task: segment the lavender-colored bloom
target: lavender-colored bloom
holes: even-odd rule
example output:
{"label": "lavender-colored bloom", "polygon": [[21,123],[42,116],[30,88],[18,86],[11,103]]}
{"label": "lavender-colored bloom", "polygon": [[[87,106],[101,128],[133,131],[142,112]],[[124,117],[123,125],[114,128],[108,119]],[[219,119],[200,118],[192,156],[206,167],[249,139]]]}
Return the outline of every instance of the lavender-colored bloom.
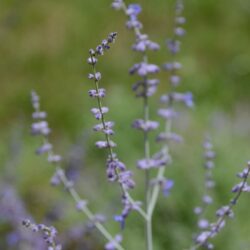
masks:
{"label": "lavender-colored bloom", "polygon": [[[117,159],[115,154],[111,155],[113,156],[109,155],[109,156],[106,163],[106,168],[107,176],[110,182],[111,181],[115,181],[117,178],[117,173],[121,172],[125,172],[126,168],[125,164]],[[120,183],[122,182],[119,179]]]}
{"label": "lavender-colored bloom", "polygon": [[48,128],[48,123],[45,121],[38,121],[40,122],[36,122],[32,123],[31,127],[31,131],[32,135],[43,135],[47,136],[51,131],[49,127]]}
{"label": "lavender-colored bloom", "polygon": [[35,119],[45,119],[47,117],[47,113],[44,111],[36,111],[32,113],[32,118]]}
{"label": "lavender-colored bloom", "polygon": [[36,154],[40,155],[48,152],[52,149],[52,145],[50,143],[46,143],[44,144],[36,150]]}
{"label": "lavender-colored bloom", "polygon": [[174,142],[181,143],[183,140],[183,138],[179,135],[175,133],[167,133],[167,134],[164,132],[163,132],[159,134],[156,139],[157,142],[166,141],[164,142],[168,141],[172,141]]}
{"label": "lavender-colored bloom", "polygon": [[165,166],[165,161],[162,162],[158,160],[154,159],[150,158],[152,159],[142,159],[137,161],[137,167],[140,169],[147,169],[160,167]]}
{"label": "lavender-colored bloom", "polygon": [[87,59],[88,64],[93,65],[95,65],[98,61],[98,59],[96,57],[92,56]]}
{"label": "lavender-colored bloom", "polygon": [[55,239],[57,235],[57,230],[52,226],[49,227],[44,225],[45,224],[39,224],[31,223],[31,221],[27,219],[26,219],[22,221],[22,225],[26,227],[31,229],[33,232],[37,232],[39,231],[43,234],[43,238],[44,240],[48,245],[48,250],[52,249],[61,250],[61,245],[57,244],[56,245]]}
{"label": "lavender-colored bloom", "polygon": [[174,92],[172,95],[173,100],[178,102],[182,102],[188,107],[193,107],[194,103],[193,102],[193,96],[191,92],[182,93]]}
{"label": "lavender-colored bloom", "polygon": [[123,172],[119,173],[119,183],[121,183],[125,189],[130,189],[134,188],[135,184],[134,180],[132,178],[133,175],[131,171],[121,171]]}
{"label": "lavender-colored bloom", "polygon": [[128,7],[126,12],[128,16],[132,19],[136,19],[138,14],[140,13],[142,9],[140,5],[138,4],[130,4]]}
{"label": "lavender-colored bloom", "polygon": [[88,78],[92,80],[94,79],[95,81],[99,81],[101,78],[101,73],[100,72],[96,72],[95,74],[90,73],[88,74]]}
{"label": "lavender-colored bloom", "polygon": [[116,144],[112,141],[110,140],[109,142],[105,141],[97,141],[95,145],[97,145],[95,146],[101,149],[103,148],[116,147]]}
{"label": "lavender-colored bloom", "polygon": [[200,219],[198,222],[198,226],[200,229],[204,229],[208,228],[210,224],[208,220],[204,219]]}
{"label": "lavender-colored bloom", "polygon": [[[139,81],[132,86],[133,91],[135,92],[137,97],[143,97],[148,96],[146,97],[152,96],[155,92],[159,84],[159,80],[157,79],[147,79],[144,81]],[[146,89],[145,87],[146,84]]]}
{"label": "lavender-colored bloom", "polygon": [[63,158],[59,155],[57,155],[51,154],[53,155],[49,155],[48,158],[48,162],[53,163],[57,163],[61,161],[62,159]]}
{"label": "lavender-colored bloom", "polygon": [[204,165],[206,169],[212,169],[214,166],[214,162],[211,160],[207,160]]}
{"label": "lavender-colored bloom", "polygon": [[114,10],[118,10],[122,9],[123,5],[123,0],[114,0],[111,6],[112,6],[112,8],[116,9]]}
{"label": "lavender-colored bloom", "polygon": [[161,185],[163,193],[165,197],[169,196],[170,192],[170,191],[173,187],[174,185],[174,181],[170,179],[167,179],[163,180]]}
{"label": "lavender-colored bloom", "polygon": [[186,18],[182,16],[177,16],[175,20],[176,24],[177,24],[181,25],[186,23]]}
{"label": "lavender-colored bloom", "polygon": [[90,97],[98,98],[102,98],[105,97],[106,93],[106,90],[103,88],[99,88],[98,91],[94,89],[89,90],[88,92]]}
{"label": "lavender-colored bloom", "polygon": [[114,220],[120,223],[121,228],[124,229],[125,225],[125,221],[127,217],[132,210],[138,210],[141,205],[141,202],[137,201],[132,204],[125,195],[122,199],[123,206],[124,206],[121,214],[120,215],[116,215],[114,216]]}
{"label": "lavender-colored bloom", "polygon": [[212,197],[211,197],[208,195],[204,195],[202,199],[205,204],[211,204],[213,201]]}
{"label": "lavender-colored bloom", "polygon": [[115,250],[116,248],[115,243],[120,243],[122,240],[122,236],[119,234],[114,237],[114,241],[112,241],[108,242],[105,246],[105,250]]}
{"label": "lavender-colored bloom", "polygon": [[216,211],[216,216],[220,217],[224,217],[225,215],[229,217],[229,218],[233,218],[234,214],[230,207],[228,206],[222,206],[221,208]]}
{"label": "lavender-colored bloom", "polygon": [[137,20],[130,20],[126,22],[126,26],[128,29],[132,29],[137,28],[138,29],[142,29],[142,27],[143,27],[141,22]]}
{"label": "lavender-colored bloom", "polygon": [[176,75],[171,75],[170,78],[170,83],[174,86],[178,86],[181,80],[180,76]]}
{"label": "lavender-colored bloom", "polygon": [[52,177],[50,181],[51,185],[53,186],[57,186],[61,184],[62,180],[62,179],[64,176],[65,175],[63,170],[61,169],[57,169],[53,176]]}
{"label": "lavender-colored bloom", "polygon": [[248,185],[244,182],[242,182],[237,184],[232,188],[232,192],[237,193],[243,188],[244,188]]}
{"label": "lavender-colored bloom", "polygon": [[104,122],[105,127],[104,125],[103,127],[103,123],[98,124],[93,127],[93,130],[96,131],[103,131],[105,129],[112,129],[114,125],[114,122],[110,121],[106,121],[108,122]]}
{"label": "lavender-colored bloom", "polygon": [[196,242],[199,243],[204,243],[202,242],[207,241],[205,240],[209,237],[210,233],[209,231],[205,231],[198,235],[197,239],[196,237]]}
{"label": "lavender-colored bloom", "polygon": [[81,200],[77,202],[76,205],[76,209],[79,211],[83,210],[87,204],[88,202],[85,200]]}
{"label": "lavender-colored bloom", "polygon": [[194,209],[194,213],[198,215],[202,213],[203,211],[204,210],[200,207],[195,207]]}
{"label": "lavender-colored bloom", "polygon": [[175,54],[179,52],[180,50],[180,41],[175,40],[171,39],[169,40],[167,40],[167,46],[169,50],[172,54]]}
{"label": "lavender-colored bloom", "polygon": [[157,65],[153,64],[148,64],[144,62],[140,63],[138,63],[133,66],[130,70],[130,74],[132,74],[137,73],[138,75],[143,77],[149,74],[154,74],[159,72],[159,67]]}
{"label": "lavender-colored bloom", "polygon": [[149,40],[147,35],[143,34],[139,34],[135,43],[132,47],[132,49],[136,51],[143,52],[147,49],[150,50],[155,51],[159,50],[160,47],[159,44],[156,43]]}
{"label": "lavender-colored bloom", "polygon": [[175,35],[180,37],[185,35],[186,32],[185,31],[182,27],[176,27],[175,30]]}
{"label": "lavender-colored bloom", "polygon": [[159,109],[157,113],[158,113],[158,115],[167,120],[170,119],[176,118],[178,115],[178,113],[177,112],[172,109],[174,108],[166,108],[164,109]]}
{"label": "lavender-colored bloom", "polygon": [[154,121],[149,121],[151,120],[145,121],[141,119],[138,119],[133,122],[132,127],[143,131],[148,131],[146,132],[157,129],[159,125],[158,122]]}
{"label": "lavender-colored bloom", "polygon": [[178,70],[182,68],[182,67],[181,63],[177,62],[172,62],[172,63],[171,62],[163,64],[163,69],[167,71],[169,71]]}
{"label": "lavender-colored bloom", "polygon": [[93,115],[94,115],[97,120],[100,120],[102,118],[103,114],[107,113],[109,111],[108,107],[102,107],[101,110],[98,108],[92,108],[91,111]]}
{"label": "lavender-colored bloom", "polygon": [[241,172],[236,175],[240,178],[244,178],[243,179],[248,177],[248,168],[246,168]]}

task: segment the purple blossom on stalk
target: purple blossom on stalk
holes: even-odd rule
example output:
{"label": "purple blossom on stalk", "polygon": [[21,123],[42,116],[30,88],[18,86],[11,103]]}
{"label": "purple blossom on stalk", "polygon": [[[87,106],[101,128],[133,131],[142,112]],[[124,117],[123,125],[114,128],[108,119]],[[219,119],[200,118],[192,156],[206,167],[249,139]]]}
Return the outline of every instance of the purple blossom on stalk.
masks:
{"label": "purple blossom on stalk", "polygon": [[[107,240],[113,240],[113,237],[101,223],[103,223],[103,217],[94,214],[89,210],[87,201],[82,199],[75,189],[71,180],[69,180],[64,171],[60,166],[61,156],[54,153],[52,149],[52,144],[50,144],[47,134],[42,131],[38,125],[39,129],[35,129],[35,135],[39,135],[43,136],[43,144],[38,150],[39,153],[47,153],[48,157],[48,162],[53,163],[56,167],[55,172],[51,179],[51,183],[53,186],[57,186],[61,184],[64,186],[65,190],[67,190],[75,202],[76,210],[81,212],[85,214],[91,222],[93,226],[97,228]],[[30,223],[31,222],[25,219],[24,225],[31,228],[35,231],[42,231],[44,234],[44,238],[48,244],[48,250],[60,250],[61,246],[55,244],[54,239],[56,232],[53,227],[47,227],[43,225],[38,225]],[[34,108],[36,113],[40,113],[40,107],[39,98],[37,94],[33,91],[31,94],[32,100],[32,104]],[[104,146],[109,148],[116,145],[111,141],[104,141],[104,143],[99,141],[100,146]],[[101,124],[104,125],[97,131],[102,131],[106,134],[108,133],[103,131],[108,128],[104,127],[109,124],[110,128],[114,125],[109,122]],[[107,38],[108,44],[114,41],[116,35],[112,32]],[[39,120],[35,115],[36,123],[41,123],[47,125],[44,127],[49,128],[47,122],[43,120]],[[122,246],[118,242],[114,243],[117,249],[123,250]],[[107,51],[108,47],[107,42],[102,42],[104,47],[103,51]],[[99,95],[97,88],[94,98],[102,98],[103,96]],[[129,177],[123,178],[127,186],[129,185]],[[97,60],[91,60],[94,58],[90,58],[88,61],[92,62],[95,61],[95,63],[91,63],[92,67],[96,64]],[[91,49],[89,54],[93,57],[96,52]],[[108,109],[104,107],[100,112],[104,112]],[[93,114],[95,115],[98,113],[94,109]],[[99,77],[94,77],[95,80],[98,81]],[[41,116],[38,117],[41,119]],[[132,187],[132,185],[129,186]]]}
{"label": "purple blossom on stalk", "polygon": [[120,223],[121,229],[124,229],[125,225],[126,218],[127,218],[131,211],[140,209],[141,203],[140,201],[137,201],[132,204],[128,199],[128,197],[124,196],[122,198],[123,208],[122,213],[120,215],[116,215],[114,216],[114,220]]}
{"label": "purple blossom on stalk", "polygon": [[[204,141],[203,145],[204,151],[204,155],[205,161],[204,166],[205,170],[204,177],[204,194],[202,198],[202,203],[201,205],[194,208],[194,213],[198,215],[198,220],[197,225],[200,231],[201,230],[206,230],[210,227],[210,223],[208,219],[206,218],[205,214],[207,209],[209,205],[213,203],[213,199],[210,195],[211,190],[215,186],[212,173],[212,168],[208,167],[210,166],[214,166],[214,163],[215,153],[213,150],[213,146],[209,137],[207,136]],[[197,241],[197,237],[199,237],[199,233],[195,238],[195,241]]]}
{"label": "purple blossom on stalk", "polygon": [[142,131],[146,132],[157,129],[159,125],[159,123],[155,121],[149,121],[151,120],[145,121],[141,119],[138,119],[133,122],[132,127]]}
{"label": "purple blossom on stalk", "polygon": [[[217,221],[213,223],[210,223],[208,227],[203,231],[196,236],[195,241],[196,244],[190,249],[194,250],[198,249],[201,246],[205,248],[206,249],[213,249],[213,244],[209,243],[209,239],[215,237],[222,229],[225,225],[227,217],[228,218],[232,218],[234,217],[233,208],[237,203],[246,186],[250,171],[250,162],[248,162],[246,168],[236,176],[242,179],[242,180],[238,186],[237,190],[232,189],[235,194],[234,198],[231,200],[229,204],[221,207],[216,211]],[[210,148],[210,144],[206,144],[208,148],[209,150]]]}
{"label": "purple blossom on stalk", "polygon": [[22,221],[23,226],[24,226],[30,229],[34,232],[41,232],[43,236],[44,241],[47,243],[48,247],[47,249],[50,250],[61,250],[62,248],[62,246],[61,245],[56,243],[55,239],[57,235],[57,230],[52,226],[49,227],[43,224],[37,224],[31,223],[31,221],[27,219],[26,219]]}
{"label": "purple blossom on stalk", "polygon": [[118,242],[119,244],[122,240],[122,236],[119,234],[115,236],[113,241],[108,242],[105,246],[105,250],[115,250],[116,248],[115,244],[113,243]]}

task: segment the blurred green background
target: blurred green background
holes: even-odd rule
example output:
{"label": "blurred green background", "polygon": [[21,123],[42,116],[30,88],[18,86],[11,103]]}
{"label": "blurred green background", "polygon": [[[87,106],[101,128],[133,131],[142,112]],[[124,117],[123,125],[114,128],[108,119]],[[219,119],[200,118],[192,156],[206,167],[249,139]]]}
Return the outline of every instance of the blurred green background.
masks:
{"label": "blurred green background", "polygon": [[[105,153],[97,151],[93,145],[95,140],[101,137],[92,134],[91,127],[95,122],[88,110],[96,104],[88,96],[87,92],[92,83],[86,77],[90,69],[86,62],[89,48],[94,47],[112,31],[118,31],[118,38],[111,51],[101,58],[97,68],[103,73],[103,83],[107,89],[108,95],[105,101],[110,108],[109,118],[116,121],[116,133],[115,140],[119,146],[117,151],[121,158],[138,175],[142,175],[135,167],[136,159],[142,158],[142,135],[130,128],[130,124],[135,118],[142,117],[141,100],[135,99],[130,86],[137,80],[128,75],[128,69],[136,62],[140,61],[140,55],[130,51],[135,36],[123,26],[126,19],[123,13],[112,10],[110,6],[112,1],[82,0],[69,1],[43,0],[0,0],[0,88],[1,92],[0,105],[0,169],[2,185],[7,182],[16,188],[28,211],[40,223],[52,213],[57,214],[53,221],[60,233],[80,222],[85,223],[81,216],[75,213],[71,199],[59,189],[54,189],[48,185],[54,169],[46,163],[46,159],[34,155],[35,148],[40,145],[39,138],[33,138],[29,136],[31,120],[30,90],[35,89],[41,97],[42,108],[48,112],[48,120],[53,132],[51,138],[58,153],[64,155],[66,169],[76,168],[78,172],[76,179],[79,191],[91,201],[91,207],[96,211],[106,213],[112,221],[112,213],[120,212],[119,194],[112,184],[107,183],[105,173]],[[221,204],[225,204],[231,199],[230,188],[238,182],[234,175],[241,170],[249,159],[250,119],[249,102],[250,90],[250,2],[246,0],[202,0],[185,0],[185,10],[187,35],[183,40],[181,53],[177,57],[183,65],[181,72],[183,79],[180,90],[193,92],[196,105],[192,111],[183,111],[183,116],[175,123],[175,131],[181,133],[185,139],[184,143],[173,148],[173,165],[168,171],[168,177],[175,179],[175,186],[170,197],[166,199],[162,198],[156,211],[154,224],[155,236],[155,249],[181,250],[190,245],[196,221],[192,211],[199,201],[202,194],[203,164],[201,144],[206,133],[211,135],[217,153],[215,179],[217,183],[214,195],[215,202],[210,217]],[[143,11],[139,16],[144,25],[143,32],[148,33],[151,39],[159,43],[162,48],[159,53],[149,53],[149,62],[160,64],[170,59],[165,46],[165,40],[172,35],[174,1],[152,0],[141,1]],[[236,217],[214,241],[217,249],[239,250],[250,250],[249,236],[250,224],[248,217],[250,197],[244,193],[242,199],[236,209]],[[143,249],[143,232],[141,219],[135,214],[128,220],[124,243],[126,249]],[[155,117],[159,94],[168,89],[167,76],[164,72],[159,75],[162,84],[157,95],[151,101],[151,116]],[[10,228],[7,221],[0,221],[0,249],[20,249],[7,247],[4,242]],[[86,242],[100,242],[99,246],[90,247],[85,249],[102,249],[103,241],[94,230],[82,239]],[[111,231],[115,232],[120,229],[116,223],[111,222]],[[67,249],[80,249],[76,245],[70,243]],[[137,198],[141,192],[139,186],[134,193]]]}

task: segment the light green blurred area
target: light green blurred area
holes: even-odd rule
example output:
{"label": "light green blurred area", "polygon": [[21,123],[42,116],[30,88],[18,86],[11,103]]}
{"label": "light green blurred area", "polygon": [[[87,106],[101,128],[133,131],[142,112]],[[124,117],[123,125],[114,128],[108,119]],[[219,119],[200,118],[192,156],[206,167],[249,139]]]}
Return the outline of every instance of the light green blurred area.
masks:
{"label": "light green blurred area", "polygon": [[[71,200],[66,194],[49,186],[49,181],[54,169],[46,163],[46,159],[34,155],[35,148],[40,145],[39,138],[30,138],[29,133],[31,119],[30,90],[35,89],[41,97],[42,108],[48,112],[48,120],[52,129],[52,141],[58,153],[65,155],[65,166],[72,146],[84,134],[83,153],[84,160],[77,186],[81,193],[90,199],[92,208],[100,212],[107,212],[109,216],[120,211],[119,192],[112,184],[107,183],[105,173],[105,154],[96,150],[93,144],[100,135],[93,135],[91,128],[95,123],[89,111],[96,103],[88,97],[87,91],[94,86],[87,78],[90,68],[86,62],[89,48],[94,47],[112,31],[118,31],[118,38],[112,49],[101,58],[97,68],[103,75],[102,83],[108,94],[105,102],[110,108],[109,119],[116,121],[115,140],[118,144],[117,152],[130,169],[134,169],[137,182],[142,183],[141,177],[142,173],[135,169],[136,160],[142,158],[142,135],[130,128],[130,124],[135,118],[142,117],[142,101],[135,98],[130,87],[137,79],[128,75],[128,69],[136,62],[141,60],[140,55],[130,51],[135,36],[124,25],[126,18],[121,12],[114,11],[110,7],[112,1],[104,0],[80,0],[70,1],[42,0],[0,0],[0,6],[0,122],[0,145],[2,182],[8,177],[18,189],[29,211],[38,222],[57,204],[65,204],[64,215],[56,224],[60,231],[81,220],[81,216],[75,214]],[[216,201],[209,216],[213,217],[214,212],[220,205],[225,204],[231,199],[230,188],[238,182],[234,175],[243,169],[250,156],[250,113],[249,108],[250,84],[250,2],[246,0],[229,1],[203,0],[185,1],[186,29],[187,33],[182,42],[182,50],[178,57],[183,66],[181,73],[183,80],[180,90],[194,92],[195,108],[188,111],[183,110],[183,115],[174,125],[176,131],[185,137],[185,143],[173,147],[173,164],[166,173],[175,180],[175,186],[170,197],[165,199],[161,196],[153,225],[155,232],[155,249],[181,250],[190,245],[192,241],[192,234],[195,229],[195,216],[191,212],[202,196],[203,164],[201,144],[206,133],[211,135],[217,153],[216,168],[214,173],[217,184],[214,196]],[[172,35],[172,25],[174,1],[154,0],[140,0],[143,10],[139,17],[144,25],[143,32],[148,33],[151,39],[161,44],[161,50],[156,53],[149,53],[149,62],[161,64],[170,58],[165,46],[166,39]],[[235,212],[237,218],[229,222],[226,228],[214,241],[217,249],[236,250],[248,250],[250,246],[248,238],[250,223],[248,219],[249,195],[244,194]],[[126,249],[144,249],[142,220],[134,213],[128,220],[124,238]],[[161,84],[158,94],[151,101],[151,116],[155,118],[159,95],[168,89],[167,74],[160,73]],[[20,142],[17,160],[13,159],[13,149],[8,148],[12,140]],[[111,229],[114,233],[119,230],[118,224],[111,222]],[[143,193],[138,184],[135,196]]]}

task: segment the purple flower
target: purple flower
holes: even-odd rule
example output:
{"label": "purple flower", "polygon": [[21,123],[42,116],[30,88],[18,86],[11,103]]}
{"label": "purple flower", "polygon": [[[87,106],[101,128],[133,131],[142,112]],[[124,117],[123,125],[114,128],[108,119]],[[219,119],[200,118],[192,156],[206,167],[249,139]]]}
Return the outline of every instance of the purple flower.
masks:
{"label": "purple flower", "polygon": [[123,196],[122,201],[123,205],[123,209],[121,214],[120,215],[116,215],[114,216],[114,220],[120,223],[121,229],[124,229],[125,225],[125,221],[127,217],[132,210],[139,210],[137,209],[141,206],[141,202],[137,201],[132,204],[127,198],[126,196]]}
{"label": "purple flower", "polygon": [[187,92],[182,94],[180,93],[174,93],[173,95],[173,99],[176,101],[180,101],[184,103],[187,107],[193,107],[194,105],[193,100],[193,96],[191,92]]}
{"label": "purple flower", "polygon": [[159,123],[155,121],[149,121],[151,120],[145,121],[141,119],[138,119],[133,122],[132,127],[146,132],[157,129],[159,125]]}
{"label": "purple flower", "polygon": [[138,4],[130,4],[127,9],[127,14],[132,20],[137,18],[137,16],[141,11],[142,10],[140,5]]}
{"label": "purple flower", "polygon": [[101,149],[103,148],[116,147],[116,144],[112,141],[110,140],[109,142],[105,141],[97,141],[95,145],[97,145],[95,146]]}
{"label": "purple flower", "polygon": [[[159,86],[159,80],[157,79],[147,79],[144,81],[139,81],[132,86],[133,91],[135,92],[137,97],[139,97],[152,96],[155,92],[157,89],[158,84]],[[145,85],[147,86],[145,89]],[[145,92],[146,90],[146,94]]]}
{"label": "purple flower", "polygon": [[170,78],[170,83],[174,86],[178,86],[179,84],[181,79],[180,76],[176,75],[171,75]]}
{"label": "purple flower", "polygon": [[112,6],[112,8],[116,9],[114,10],[118,10],[122,9],[123,5],[123,0],[114,0],[111,6]]}
{"label": "purple flower", "polygon": [[98,91],[94,89],[89,90],[88,92],[90,97],[98,98],[102,98],[105,97],[106,93],[106,90],[104,88],[100,88],[99,90],[98,88]]}
{"label": "purple flower", "polygon": [[35,119],[45,119],[47,117],[47,113],[44,111],[35,111],[34,113],[33,111],[32,118]]}
{"label": "purple flower", "polygon": [[208,228],[210,224],[208,220],[204,219],[200,219],[198,222],[198,226],[200,229],[204,229]]}
{"label": "purple flower", "polygon": [[94,115],[97,120],[100,120],[102,118],[103,114],[107,113],[109,111],[108,107],[102,107],[101,110],[98,108],[92,108],[91,111],[93,115]]}
{"label": "purple flower", "polygon": [[222,206],[221,208],[216,211],[216,216],[221,217],[225,216],[225,215],[229,217],[229,218],[233,218],[234,214],[230,207],[228,206]]}
{"label": "purple flower", "polygon": [[169,50],[172,54],[175,54],[179,52],[180,50],[180,41],[175,40],[171,39],[167,41],[167,45]]}
{"label": "purple flower", "polygon": [[167,133],[167,134],[164,132],[163,132],[159,134],[156,139],[157,142],[166,141],[173,141],[179,143],[183,141],[183,138],[179,135],[175,133]]}
{"label": "purple flower", "polygon": [[110,182],[111,181],[115,181],[117,178],[117,171],[125,171],[126,169],[126,168],[125,164],[120,161],[114,155],[112,156],[113,157],[109,156],[106,163],[106,170],[107,176]]}
{"label": "purple flower", "polygon": [[174,108],[167,108],[163,109],[159,109],[158,111],[158,115],[167,120],[170,119],[176,118],[178,115],[178,113],[177,112],[172,109]]}
{"label": "purple flower", "polygon": [[135,43],[132,47],[132,49],[136,51],[143,52],[147,49],[154,51],[155,51],[159,50],[160,46],[156,43],[149,40],[147,35],[145,34],[140,34],[140,36],[139,34]]}
{"label": "purple flower", "polygon": [[179,17],[176,17],[175,22],[180,25],[184,24],[185,22],[186,24],[186,18],[181,16],[177,16]]}
{"label": "purple flower", "polygon": [[174,185],[174,181],[170,179],[166,179],[162,181],[161,185],[163,193],[165,197],[169,196],[170,192],[170,191],[173,187]]}
{"label": "purple flower", "polygon": [[31,126],[31,131],[32,135],[43,135],[47,136],[51,131],[49,127],[48,128],[48,123],[45,121],[41,121],[37,122],[34,122]]}
{"label": "purple flower", "polygon": [[85,200],[81,200],[77,202],[76,205],[76,209],[79,211],[83,210],[87,204],[87,201]]}
{"label": "purple flower", "polygon": [[125,189],[130,189],[134,188],[135,184],[134,180],[132,178],[133,175],[131,171],[121,171],[123,172],[119,173],[119,183],[121,183]]}
{"label": "purple flower", "polygon": [[116,242],[119,243],[122,241],[122,236],[119,234],[115,236],[114,241],[112,241],[108,242],[105,246],[105,250],[113,250],[117,249],[115,245]]}
{"label": "purple flower", "polygon": [[159,68],[158,66],[153,64],[149,64],[142,62],[143,63],[138,63],[133,66],[130,70],[130,74],[132,74],[136,73],[140,76],[145,76],[149,74],[154,74],[159,72]]}
{"label": "purple flower", "polygon": [[113,128],[114,124],[114,122],[110,121],[106,121],[108,122],[104,122],[105,127],[104,125],[103,127],[103,123],[98,124],[93,127],[94,132],[95,131],[99,131],[110,130]]}
{"label": "purple flower", "polygon": [[175,35],[180,37],[185,35],[186,32],[185,31],[182,27],[176,27],[175,30]]}
{"label": "purple flower", "polygon": [[166,165],[164,163],[164,162],[162,163],[155,159],[151,159],[153,158],[149,159],[142,159],[137,161],[137,167],[140,169],[147,169],[154,168]]}
{"label": "purple flower", "polygon": [[96,57],[92,56],[87,59],[88,64],[93,65],[95,65],[98,61],[98,59]]}
{"label": "purple flower", "polygon": [[46,143],[44,144],[36,150],[36,154],[40,155],[48,152],[52,149],[52,144],[48,143]]}
{"label": "purple flower", "polygon": [[48,158],[48,162],[52,163],[56,163],[61,161],[62,159],[63,158],[59,155],[57,155],[51,154],[53,155],[49,155]]}

